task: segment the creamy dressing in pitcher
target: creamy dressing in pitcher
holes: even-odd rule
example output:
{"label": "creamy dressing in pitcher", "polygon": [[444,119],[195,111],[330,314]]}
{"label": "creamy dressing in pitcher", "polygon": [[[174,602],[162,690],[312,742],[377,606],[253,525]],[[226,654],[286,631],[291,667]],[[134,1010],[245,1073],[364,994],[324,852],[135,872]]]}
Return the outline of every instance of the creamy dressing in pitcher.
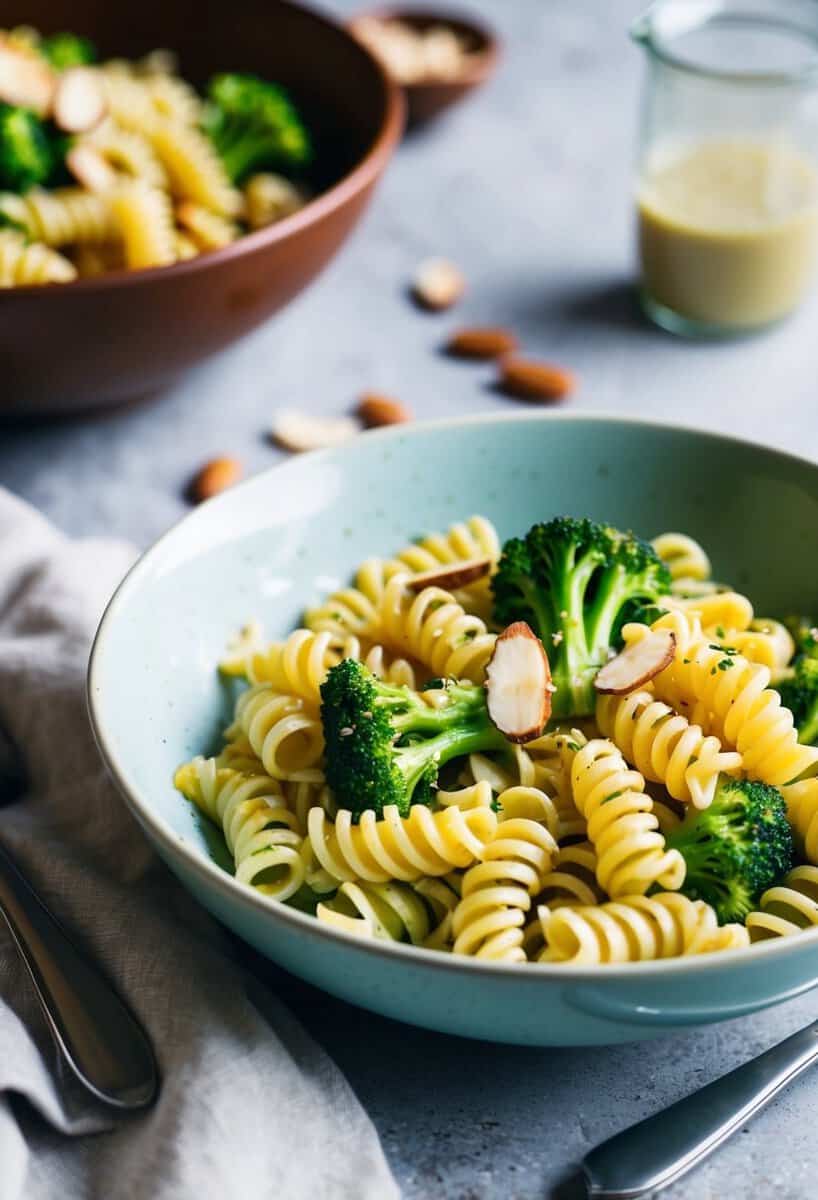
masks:
{"label": "creamy dressing in pitcher", "polygon": [[736,329],[764,324],[782,317],[797,305],[812,278],[818,244],[818,174],[809,159],[793,148],[769,141],[736,139],[707,140],[655,165],[643,178],[638,191],[639,241],[644,289],[653,300],[689,320]]}

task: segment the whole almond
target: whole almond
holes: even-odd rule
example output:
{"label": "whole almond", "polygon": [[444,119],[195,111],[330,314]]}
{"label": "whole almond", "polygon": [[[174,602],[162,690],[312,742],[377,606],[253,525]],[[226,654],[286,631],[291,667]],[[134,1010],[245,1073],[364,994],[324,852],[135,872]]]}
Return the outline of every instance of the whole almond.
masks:
{"label": "whole almond", "polygon": [[243,471],[241,464],[237,459],[228,457],[221,457],[208,461],[197,473],[190,484],[189,491],[190,498],[196,503],[204,501],[214,496],[233,485],[241,478]]}
{"label": "whole almond", "polygon": [[519,398],[535,401],[553,401],[562,399],[573,391],[575,386],[575,378],[571,372],[553,364],[520,357],[509,357],[503,360],[500,369],[500,387],[509,394]]}
{"label": "whole almond", "polygon": [[382,393],[364,393],[360,398],[357,415],[367,428],[372,428],[410,422],[413,417],[412,412],[403,404],[399,401]]}
{"label": "whole almond", "polygon": [[425,308],[434,311],[444,310],[454,305],[463,295],[466,285],[465,278],[455,264],[443,258],[434,258],[423,261],[416,271],[412,284],[412,292],[417,302]]}
{"label": "whole almond", "polygon": [[474,327],[461,329],[452,335],[446,345],[446,352],[455,357],[484,360],[496,358],[518,349],[518,341],[513,333],[503,327]]}

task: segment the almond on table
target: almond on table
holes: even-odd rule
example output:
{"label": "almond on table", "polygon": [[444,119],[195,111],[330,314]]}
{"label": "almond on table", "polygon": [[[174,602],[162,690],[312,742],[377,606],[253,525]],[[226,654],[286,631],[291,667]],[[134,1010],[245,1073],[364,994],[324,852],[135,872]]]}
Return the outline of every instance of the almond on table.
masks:
{"label": "almond on table", "polygon": [[272,440],[282,448],[295,452],[299,452],[332,447],[349,440],[361,432],[361,425],[351,417],[324,417],[312,416],[292,410],[282,410],[276,415],[271,432]]}
{"label": "almond on table", "polygon": [[237,459],[229,457],[220,457],[211,460],[204,465],[194,477],[189,488],[189,496],[195,503],[199,503],[212,497],[236,483],[242,477],[243,471],[242,465]]}
{"label": "almond on table", "polygon": [[445,345],[446,352],[453,357],[482,360],[495,359],[518,349],[518,340],[512,332],[502,327],[486,327],[464,328],[454,333]]}
{"label": "almond on table", "polygon": [[413,419],[413,414],[409,408],[397,399],[380,393],[371,392],[361,395],[357,410],[357,415],[368,429],[395,424],[405,423]]}
{"label": "almond on table", "polygon": [[571,372],[554,364],[532,359],[515,356],[504,359],[501,364],[499,382],[503,390],[515,397],[535,401],[554,401],[562,399],[573,391],[576,385],[575,377]]}
{"label": "almond on table", "polygon": [[493,655],[486,669],[487,706],[490,718],[504,736],[515,743],[524,743],[539,737],[551,714],[551,698],[553,689],[549,660],[541,641],[536,636],[526,622],[518,621],[508,626],[497,639]]}
{"label": "almond on table", "polygon": [[465,291],[466,281],[458,267],[453,263],[443,258],[430,258],[421,263],[415,273],[412,283],[412,292],[415,299],[421,306],[431,311],[440,311],[451,307],[460,300]]}

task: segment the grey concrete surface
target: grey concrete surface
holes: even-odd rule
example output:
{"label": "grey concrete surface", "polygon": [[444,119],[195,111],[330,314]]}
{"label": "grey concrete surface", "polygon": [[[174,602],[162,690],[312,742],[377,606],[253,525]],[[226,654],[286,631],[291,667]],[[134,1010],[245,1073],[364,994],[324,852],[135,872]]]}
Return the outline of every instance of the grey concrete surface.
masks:
{"label": "grey concrete surface", "polygon": [[[638,413],[748,436],[813,457],[817,456],[816,375],[818,307],[813,303],[782,327],[753,340],[712,344],[681,344],[642,323],[632,301],[631,181],[641,69],[624,31],[639,5],[624,0],[471,0],[504,33],[507,53],[502,69],[491,86],[438,125],[405,141],[363,226],[324,276],[286,312],[148,407],[81,422],[0,429],[0,482],[21,493],[73,534],[113,532],[145,545],[184,512],[183,487],[193,469],[213,454],[237,454],[253,472],[279,458],[265,436],[276,408],[294,406],[325,414],[346,411],[362,388],[395,392],[423,416],[504,409],[509,403],[490,390],[491,370],[454,364],[436,352],[449,329],[467,320],[513,325],[531,351],[574,367],[582,379],[573,407]],[[277,973],[273,977],[295,1010],[342,1066],[376,1122],[407,1199],[486,1200],[583,1195],[571,1173],[592,1144],[728,1069],[818,1015],[815,993],[768,1013],[646,1046],[584,1050],[529,1050],[468,1043],[407,1028],[358,1012]],[[816,1195],[818,1075],[801,1080],[704,1168],[662,1196],[668,1200],[805,1200]],[[405,283],[419,259],[438,252],[456,259],[470,279],[469,295],[458,311],[441,317],[419,313],[406,302]],[[351,0],[337,0],[336,12],[352,11]]]}

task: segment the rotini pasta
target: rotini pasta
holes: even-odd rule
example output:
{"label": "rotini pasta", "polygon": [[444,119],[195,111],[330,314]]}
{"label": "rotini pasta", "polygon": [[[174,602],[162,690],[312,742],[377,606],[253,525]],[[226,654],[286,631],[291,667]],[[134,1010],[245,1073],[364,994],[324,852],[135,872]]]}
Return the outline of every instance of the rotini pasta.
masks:
{"label": "rotini pasta", "polygon": [[109,119],[82,139],[83,143],[94,147],[113,169],[127,176],[141,180],[155,187],[167,189],[168,184],[167,175],[151,146],[149,139],[141,133],[124,129]]}
{"label": "rotini pasta", "polygon": [[544,906],[539,911],[544,947],[539,957],[542,962],[582,965],[597,965],[649,960],[706,953],[746,945],[749,940],[746,930],[740,926],[719,927],[713,910],[702,901],[692,901],[677,892],[650,895],[631,895],[599,905],[574,907],[565,906],[552,910]]}
{"label": "rotini pasta", "polygon": [[523,925],[533,897],[538,894],[557,852],[556,841],[548,829],[537,821],[521,817],[513,817],[500,823],[494,835],[482,849],[480,863],[469,869],[463,877],[461,899],[453,913],[454,953],[509,962],[525,962]]}
{"label": "rotini pasta", "polygon": [[274,223],[300,210],[306,202],[303,191],[282,176],[269,173],[258,173],[250,177],[244,185],[244,201],[247,219],[250,228],[256,230]]}
{"label": "rotini pasta", "polygon": [[818,925],[818,868],[812,865],[803,865],[791,870],[781,883],[765,892],[761,899],[758,910],[749,914],[746,920],[746,926],[752,942],[796,934]]}
{"label": "rotini pasta", "polygon": [[602,888],[613,900],[622,896],[641,895],[656,886],[673,891],[681,886],[685,873],[684,860],[678,851],[666,849],[652,807],[652,801],[644,791],[644,780],[638,772],[629,769],[621,753],[612,742],[595,738],[577,752],[572,765],[572,786],[576,805],[588,822],[588,837],[597,854],[597,877]]}
{"label": "rotini pasta", "polygon": [[725,751],[716,737],[705,737],[700,728],[659,700],[650,691],[642,690],[625,696],[601,695],[597,703],[597,719],[601,732],[615,743],[625,757],[646,779],[663,784],[674,799],[702,808],[712,803],[720,773],[738,774],[742,767],[742,756],[734,751]]}
{"label": "rotini pasta", "polygon": [[227,845],[234,858],[236,878],[276,900],[286,900],[298,890],[304,879],[304,863],[301,853],[302,837],[295,818],[276,783],[267,776],[250,774],[220,765],[218,759],[198,757],[176,771],[175,786],[223,830]]}
{"label": "rotini pasta", "polygon": [[40,243],[27,243],[23,237],[8,230],[0,230],[0,288],[38,284],[66,282],[76,277],[77,271],[73,264],[57,252]]}
{"label": "rotini pasta", "polygon": [[308,711],[302,699],[277,692],[266,683],[250,687],[237,701],[234,724],[225,732],[228,738],[244,735],[269,775],[275,779],[308,782],[323,782],[320,764],[325,746],[320,722],[312,712]]}
{"label": "rotini pasta", "polygon": [[236,223],[201,205],[190,201],[186,201],[176,206],[176,221],[182,228],[200,251],[214,250],[230,244],[238,238],[240,230]]}
{"label": "rotini pasta", "polygon": [[409,882],[422,878],[446,875],[455,867],[464,868],[474,862],[497,827],[497,817],[489,806],[476,807],[463,811],[453,806],[436,813],[421,805],[414,805],[408,817],[402,818],[395,806],[385,806],[383,820],[378,821],[373,811],[364,812],[357,825],[353,824],[348,810],[339,810],[332,825],[321,807],[309,811],[307,825],[310,846],[315,857],[328,874],[339,881],[387,882],[391,879]]}
{"label": "rotini pasta", "polygon": [[422,896],[410,887],[399,883],[363,884],[348,882],[342,884],[334,897],[319,904],[315,913],[320,921],[359,935],[399,941],[406,940],[420,946],[433,933],[430,910]]}
{"label": "rotini pasta", "polygon": [[119,187],[108,199],[110,211],[122,238],[126,263],[130,267],[135,269],[167,265],[176,259],[175,235],[170,205],[167,195],[162,191],[139,181]]}
{"label": "rotini pasta", "polygon": [[434,675],[483,682],[487,663],[494,650],[496,635],[489,633],[481,618],[469,614],[442,588],[426,587],[418,595],[406,587],[407,575],[395,575],[386,586],[378,610],[380,632],[385,644],[398,653],[415,659],[428,666]]}
{"label": "rotini pasta", "polygon": [[[763,666],[751,663],[740,654],[727,654],[722,647],[711,643],[700,633],[697,624],[678,614],[669,613],[655,622],[653,628],[671,628],[677,638],[674,661],[652,681],[652,688],[658,697],[708,734],[718,738],[723,747],[738,751],[747,775],[773,785],[790,783],[818,765],[818,748],[799,744],[791,712],[782,705],[779,693],[769,688],[770,672]],[[649,630],[645,626],[631,625],[622,630],[626,641],[631,642],[645,636]]]}
{"label": "rotini pasta", "polygon": [[238,215],[242,208],[241,195],[230,183],[223,166],[210,142],[196,127],[172,122],[160,122],[144,131],[150,139],[152,147],[167,173],[172,193],[182,200],[189,200],[222,216],[231,217]]}
{"label": "rotini pasta", "polygon": [[42,242],[51,247],[61,247],[71,244],[108,242],[118,234],[114,215],[107,197],[73,188],[66,188],[50,192],[35,188],[22,196],[10,193],[0,193],[0,213],[21,227],[33,240]]}

